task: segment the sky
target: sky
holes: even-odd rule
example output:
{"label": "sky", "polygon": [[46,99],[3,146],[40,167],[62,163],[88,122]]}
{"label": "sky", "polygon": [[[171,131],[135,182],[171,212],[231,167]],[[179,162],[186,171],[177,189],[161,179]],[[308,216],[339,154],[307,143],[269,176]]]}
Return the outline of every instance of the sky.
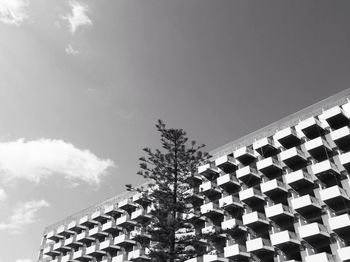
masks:
{"label": "sky", "polygon": [[0,0],[0,262],[32,262],[36,260],[44,228],[80,210],[123,192],[126,184],[140,184],[144,180],[135,174],[139,170],[138,161],[144,147],[159,148],[159,138],[154,125],[161,118],[169,127],[182,128],[187,131],[189,138],[205,144],[208,151],[212,150],[349,87],[350,79],[350,1],[266,1],[148,0]]}

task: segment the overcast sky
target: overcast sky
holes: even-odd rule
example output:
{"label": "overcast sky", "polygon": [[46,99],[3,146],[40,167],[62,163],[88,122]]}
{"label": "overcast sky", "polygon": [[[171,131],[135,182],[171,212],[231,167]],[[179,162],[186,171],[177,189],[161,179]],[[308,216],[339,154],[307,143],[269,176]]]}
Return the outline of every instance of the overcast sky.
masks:
{"label": "overcast sky", "polygon": [[207,149],[211,150],[349,87],[350,79],[350,1],[267,1],[145,0],[141,1],[127,0],[0,0],[0,262],[30,262],[36,259],[43,229],[47,226],[79,210],[122,192],[126,183],[140,184],[143,180],[136,175],[142,147],[158,147],[158,137],[154,127],[156,120],[161,118],[171,127],[183,127],[191,138],[207,145]]}

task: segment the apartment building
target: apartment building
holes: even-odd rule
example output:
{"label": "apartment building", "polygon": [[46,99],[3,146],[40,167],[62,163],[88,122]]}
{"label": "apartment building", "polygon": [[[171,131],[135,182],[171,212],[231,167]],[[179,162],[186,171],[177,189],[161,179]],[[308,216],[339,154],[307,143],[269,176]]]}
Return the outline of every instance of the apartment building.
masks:
{"label": "apartment building", "polygon": [[[207,251],[203,256],[192,258],[186,262],[273,261],[301,261],[305,262],[342,261],[350,261],[350,156],[350,89],[348,89],[213,151],[211,162],[198,168],[198,173],[195,177],[196,186],[189,191],[188,196],[197,204],[195,215],[190,218],[196,226],[196,231],[209,235],[215,248]],[[138,225],[149,221],[152,205],[138,194],[126,193],[108,200],[95,207],[83,211],[49,227],[44,231],[38,261],[66,262],[71,261],[100,261],[104,262],[149,261],[146,250],[139,244],[140,239],[147,240],[150,236]]]}

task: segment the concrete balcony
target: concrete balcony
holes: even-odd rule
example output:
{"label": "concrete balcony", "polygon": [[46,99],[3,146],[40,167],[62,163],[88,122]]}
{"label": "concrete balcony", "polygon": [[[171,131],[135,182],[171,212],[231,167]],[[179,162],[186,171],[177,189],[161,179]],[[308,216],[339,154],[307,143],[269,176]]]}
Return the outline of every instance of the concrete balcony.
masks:
{"label": "concrete balcony", "polygon": [[234,159],[235,158],[226,155],[221,157],[220,157],[215,160],[215,165],[225,172],[226,173],[230,173],[234,172],[237,168],[238,165]]}
{"label": "concrete balcony", "polygon": [[89,236],[97,239],[98,238],[104,237],[108,236],[108,233],[101,230],[102,228],[101,226],[97,226],[89,230],[88,235]]}
{"label": "concrete balcony", "polygon": [[200,194],[199,193],[199,189],[197,188],[190,188],[184,192],[184,198],[188,201],[194,203],[203,203],[204,198],[205,197]]}
{"label": "concrete balcony", "polygon": [[78,248],[84,245],[83,244],[82,242],[76,242],[75,240],[76,236],[72,236],[70,237],[66,239],[65,238],[64,245],[65,246],[72,248]]}
{"label": "concrete balcony", "polygon": [[66,252],[71,250],[71,247],[65,246],[64,243],[65,242],[63,239],[53,245],[53,250],[55,251],[62,252]]}
{"label": "concrete balcony", "polygon": [[116,226],[124,227],[129,229],[134,227],[137,223],[136,221],[131,220],[130,215],[128,214],[126,214],[120,217],[116,220]]}
{"label": "concrete balcony", "polygon": [[70,230],[63,225],[62,225],[58,227],[56,231],[56,234],[62,236],[66,238],[71,236],[76,234],[75,233],[75,232],[71,230]]}
{"label": "concrete balcony", "polygon": [[129,252],[128,255],[128,260],[131,261],[137,261],[141,262],[146,261],[150,261],[150,257],[148,256],[149,252],[145,249],[143,248],[139,248]]}
{"label": "concrete balcony", "polygon": [[117,256],[114,256],[111,261],[112,262],[125,262],[129,261],[127,259],[127,254],[123,253],[124,254],[117,254]]}
{"label": "concrete balcony", "polygon": [[240,148],[234,151],[234,158],[236,159],[244,165],[248,165],[253,162],[256,158],[256,157],[253,150],[249,147],[245,147],[247,146]]}
{"label": "concrete balcony", "polygon": [[71,258],[71,254],[67,254],[63,256],[62,256],[60,260],[60,262],[68,262]]}
{"label": "concrete balcony", "polygon": [[151,239],[151,235],[146,232],[147,231],[142,228],[137,228],[134,230],[130,231],[130,239],[139,242],[142,240],[142,242],[144,242]]}
{"label": "concrete balcony", "polygon": [[340,173],[338,169],[335,164],[328,160],[326,160],[319,163],[317,163],[311,166],[311,170],[312,174],[319,178],[318,179],[327,184],[329,183],[329,180],[332,184],[336,184],[336,178],[334,177],[339,177],[340,179]]}
{"label": "concrete balcony", "polygon": [[94,257],[102,256],[106,254],[106,252],[101,250],[100,251],[99,244],[93,244],[85,249],[85,253],[84,256],[91,257],[91,256]]}
{"label": "concrete balcony", "polygon": [[256,211],[249,213],[242,216],[243,225],[244,225],[254,230],[255,231],[260,231],[258,232],[265,230],[269,227],[269,222],[264,214]]}
{"label": "concrete balcony", "polygon": [[322,247],[329,244],[330,236],[325,226],[316,222],[313,223],[300,226],[298,231],[301,238],[308,242],[309,244],[313,246],[317,245],[317,247]]}
{"label": "concrete balcony", "polygon": [[133,202],[131,198],[127,198],[118,202],[118,208],[119,208],[128,212],[129,213],[133,212],[138,206],[138,205]]}
{"label": "concrete balcony", "polygon": [[209,164],[204,164],[206,165],[199,166],[198,169],[198,174],[203,176],[209,180],[211,180],[210,181],[215,179],[220,175],[220,171],[219,170],[216,166]]}
{"label": "concrete balcony", "polygon": [[296,147],[293,147],[289,149],[281,152],[280,155],[281,161],[285,163],[285,165],[286,165],[293,170],[296,170],[306,166],[307,164],[307,158],[304,153],[300,149]]}
{"label": "concrete balcony", "polygon": [[[256,255],[261,259],[272,258],[274,253],[274,247],[271,245],[270,240],[263,238],[255,238],[257,239],[249,240],[246,242],[247,252],[250,252]],[[265,260],[268,261],[274,261],[272,260]]]}
{"label": "concrete balcony", "polygon": [[250,257],[250,253],[248,253],[246,247],[243,245],[238,244],[234,244],[229,246],[224,247],[224,257],[236,261],[247,261]]}
{"label": "concrete balcony", "polygon": [[121,209],[114,205],[109,205],[104,208],[104,213],[107,215],[114,217],[119,217],[119,216],[124,214],[125,212],[125,211]]}
{"label": "concrete balcony", "polygon": [[280,175],[281,175],[283,169],[280,163],[277,159],[273,157],[268,157],[270,158],[263,159],[257,162],[257,167],[258,171],[259,171],[269,178],[274,178]]}
{"label": "concrete balcony", "polygon": [[216,181],[209,181],[202,183],[199,187],[199,192],[208,197],[209,198],[216,197],[221,194],[221,190],[220,189],[217,185]]}
{"label": "concrete balcony", "polygon": [[345,209],[350,206],[350,199],[348,195],[344,189],[339,187],[337,185],[321,190],[320,191],[320,197],[322,201],[335,211],[340,211]]}
{"label": "concrete balcony", "polygon": [[71,221],[67,226],[67,230],[72,231],[74,231],[76,233],[80,233],[81,231],[86,229],[87,228],[81,225],[76,221]]}
{"label": "concrete balcony", "polygon": [[350,262],[350,246],[346,246],[348,247],[343,247],[338,249],[337,252],[339,257],[341,261],[346,262]]}
{"label": "concrete balcony", "polygon": [[307,138],[312,139],[313,139],[322,135],[326,132],[325,131],[322,124],[321,123],[318,119],[314,117],[310,117],[310,118],[304,120],[299,123],[298,126],[303,133],[304,133]]}
{"label": "concrete balcony", "polygon": [[224,232],[230,232],[232,236],[237,235],[233,233],[236,233],[238,235],[243,232],[246,232],[247,230],[246,226],[244,226],[242,221],[238,219],[234,218],[230,218],[232,219],[225,220],[221,222],[221,227]]}
{"label": "concrete balcony", "polygon": [[135,210],[135,211],[131,213],[131,219],[136,221],[140,223],[145,223],[151,219],[153,217],[142,207]]}
{"label": "concrete balcony", "polygon": [[45,255],[53,257],[60,255],[60,252],[56,250],[53,249],[53,244],[50,244],[50,245],[44,248],[43,251],[43,255]]}
{"label": "concrete balcony", "polygon": [[304,217],[307,218],[311,218],[319,216],[321,214],[322,210],[320,202],[314,197],[309,195],[305,195],[294,199],[291,199],[291,204],[293,209]]}
{"label": "concrete balcony", "polygon": [[350,147],[350,131],[349,127],[345,126],[330,133],[331,138],[340,150],[348,150]]}
{"label": "concrete balcony", "polygon": [[132,196],[132,202],[133,202],[140,205],[146,205],[150,203],[151,201],[147,195],[145,194],[147,193],[140,192],[136,193],[136,194]]}
{"label": "concrete balcony", "polygon": [[222,230],[220,226],[212,225],[208,225],[201,229],[202,234],[207,236],[211,236],[221,234],[222,232]]}
{"label": "concrete balcony", "polygon": [[322,137],[318,137],[316,138],[311,140],[304,143],[305,148],[313,158],[319,161],[321,161],[327,159],[327,158],[332,156],[332,152],[331,147],[327,141]]}
{"label": "concrete balcony", "polygon": [[350,171],[350,152],[346,153],[339,155],[339,158],[340,162],[349,173]]}
{"label": "concrete balcony", "polygon": [[288,192],[286,185],[282,182],[276,179],[274,179],[260,184],[261,190],[262,193],[269,197],[274,201],[276,201],[287,198]]}
{"label": "concrete balcony", "polygon": [[341,215],[329,218],[328,222],[329,222],[330,229],[334,232],[339,236],[345,240],[348,241],[350,240],[350,215],[348,214],[344,214],[342,215]]}
{"label": "concrete balcony", "polygon": [[115,220],[112,220],[107,222],[102,225],[102,229],[100,229],[104,232],[111,234],[117,234],[115,233],[120,232],[122,231],[122,227],[116,225],[116,224]]}
{"label": "concrete balcony", "polygon": [[223,216],[224,212],[219,206],[217,202],[210,202],[203,205],[201,205],[200,210],[201,210],[201,214],[207,217],[212,219],[218,217]]}
{"label": "concrete balcony", "polygon": [[300,242],[296,234],[293,232],[286,230],[284,231],[279,232],[271,234],[270,235],[271,244],[277,247],[288,252],[297,249],[299,249],[300,243]]}
{"label": "concrete balcony", "polygon": [[114,239],[112,238],[110,238],[104,241],[100,242],[99,247],[99,248],[101,251],[112,252],[116,252],[121,249],[120,247],[114,244]]}
{"label": "concrete balcony", "polygon": [[86,227],[91,228],[92,228],[97,225],[98,225],[98,222],[90,219],[88,215],[87,215],[83,217],[79,220],[79,224]]}
{"label": "concrete balcony", "polygon": [[284,177],[287,184],[292,188],[298,192],[299,192],[305,188],[308,188],[313,187],[314,183],[312,176],[304,171],[305,170],[299,170],[294,172],[286,174]]}
{"label": "concrete balcony", "polygon": [[335,261],[332,255],[328,253],[324,252],[322,253],[320,253],[311,255],[307,255],[305,258],[305,262],[335,262]]}
{"label": "concrete balcony", "polygon": [[294,218],[293,212],[290,207],[281,203],[271,206],[267,207],[265,207],[265,211],[266,217],[273,221],[278,225],[280,226],[284,226],[288,224],[293,224]]}
{"label": "concrete balcony", "polygon": [[89,236],[89,231],[84,231],[78,234],[77,235],[75,239],[75,242],[80,243],[88,244],[94,242],[95,240],[96,239]]}
{"label": "concrete balcony", "polygon": [[338,129],[349,124],[349,116],[341,107],[337,106],[334,107],[329,109],[323,112],[319,117],[321,119],[326,120],[329,125],[332,129]]}
{"label": "concrete balcony", "polygon": [[260,181],[260,175],[256,169],[249,166],[247,166],[242,168],[241,168],[236,171],[236,175],[237,179],[238,179],[244,183],[249,186],[258,184]]}
{"label": "concrete balcony", "polygon": [[261,192],[258,189],[254,188],[249,188],[239,192],[239,197],[241,201],[242,202],[252,207],[257,206],[263,206],[264,202],[265,204],[265,199]]}
{"label": "concrete balcony", "polygon": [[56,242],[64,238],[63,236],[56,234],[54,230],[53,230],[49,232],[48,231],[46,238],[48,239]]}
{"label": "concrete balcony", "polygon": [[95,221],[102,223],[102,224],[106,222],[111,219],[111,217],[105,214],[104,211],[100,210],[99,210],[97,211],[96,211],[92,213],[90,218]]}
{"label": "concrete balcony", "polygon": [[287,128],[277,131],[273,138],[274,138],[274,140],[279,142],[282,146],[288,149],[296,146],[300,144],[301,143],[301,139],[297,133],[294,127],[287,127]]}
{"label": "concrete balcony", "polygon": [[83,261],[85,260],[83,256],[83,252],[84,254],[85,250],[81,249],[79,250],[78,250],[74,252],[73,251],[72,260],[75,261]]}
{"label": "concrete balcony", "polygon": [[257,152],[262,156],[265,157],[269,157],[275,155],[279,152],[279,150],[272,139],[269,137],[265,137],[253,143],[253,149]]}
{"label": "concrete balcony", "polygon": [[125,248],[131,247],[135,245],[136,245],[136,241],[131,239],[130,238],[128,234],[122,234],[114,238],[114,245],[116,245]]}
{"label": "concrete balcony", "polygon": [[241,186],[238,180],[234,174],[230,173],[231,174],[226,174],[221,176],[217,178],[217,185],[224,189],[227,192],[231,192],[229,193],[235,192],[239,190]]}
{"label": "concrete balcony", "polygon": [[230,261],[222,256],[222,254],[218,255],[215,255],[207,254],[203,256],[203,262],[230,262]]}
{"label": "concrete balcony", "polygon": [[234,212],[240,209],[243,209],[243,205],[238,197],[231,195],[227,196],[226,196],[220,199],[219,200],[219,207],[225,210],[232,212]]}

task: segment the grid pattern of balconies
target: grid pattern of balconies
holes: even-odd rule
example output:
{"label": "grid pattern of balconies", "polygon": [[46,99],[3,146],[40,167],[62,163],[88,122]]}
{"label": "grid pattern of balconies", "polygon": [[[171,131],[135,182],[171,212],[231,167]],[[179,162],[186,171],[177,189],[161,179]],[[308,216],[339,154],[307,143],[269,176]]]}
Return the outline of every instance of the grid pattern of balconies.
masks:
{"label": "grid pattern of balconies", "polygon": [[[349,178],[350,166],[350,139],[349,124],[350,102],[337,105],[282,129],[270,130],[269,135],[244,146],[235,147],[212,159],[205,165],[198,167],[198,173],[195,177],[197,186],[188,191],[187,197],[194,205],[194,218],[197,232],[204,235],[210,235],[211,248],[208,247],[202,256],[193,258],[186,262],[239,261],[350,261],[350,182]],[[54,228],[44,234],[39,260],[46,257],[56,262],[73,261],[121,261],[148,261],[147,250],[139,244],[139,240],[150,238],[138,225],[149,221],[151,204],[134,195],[107,206],[71,222]]]}

